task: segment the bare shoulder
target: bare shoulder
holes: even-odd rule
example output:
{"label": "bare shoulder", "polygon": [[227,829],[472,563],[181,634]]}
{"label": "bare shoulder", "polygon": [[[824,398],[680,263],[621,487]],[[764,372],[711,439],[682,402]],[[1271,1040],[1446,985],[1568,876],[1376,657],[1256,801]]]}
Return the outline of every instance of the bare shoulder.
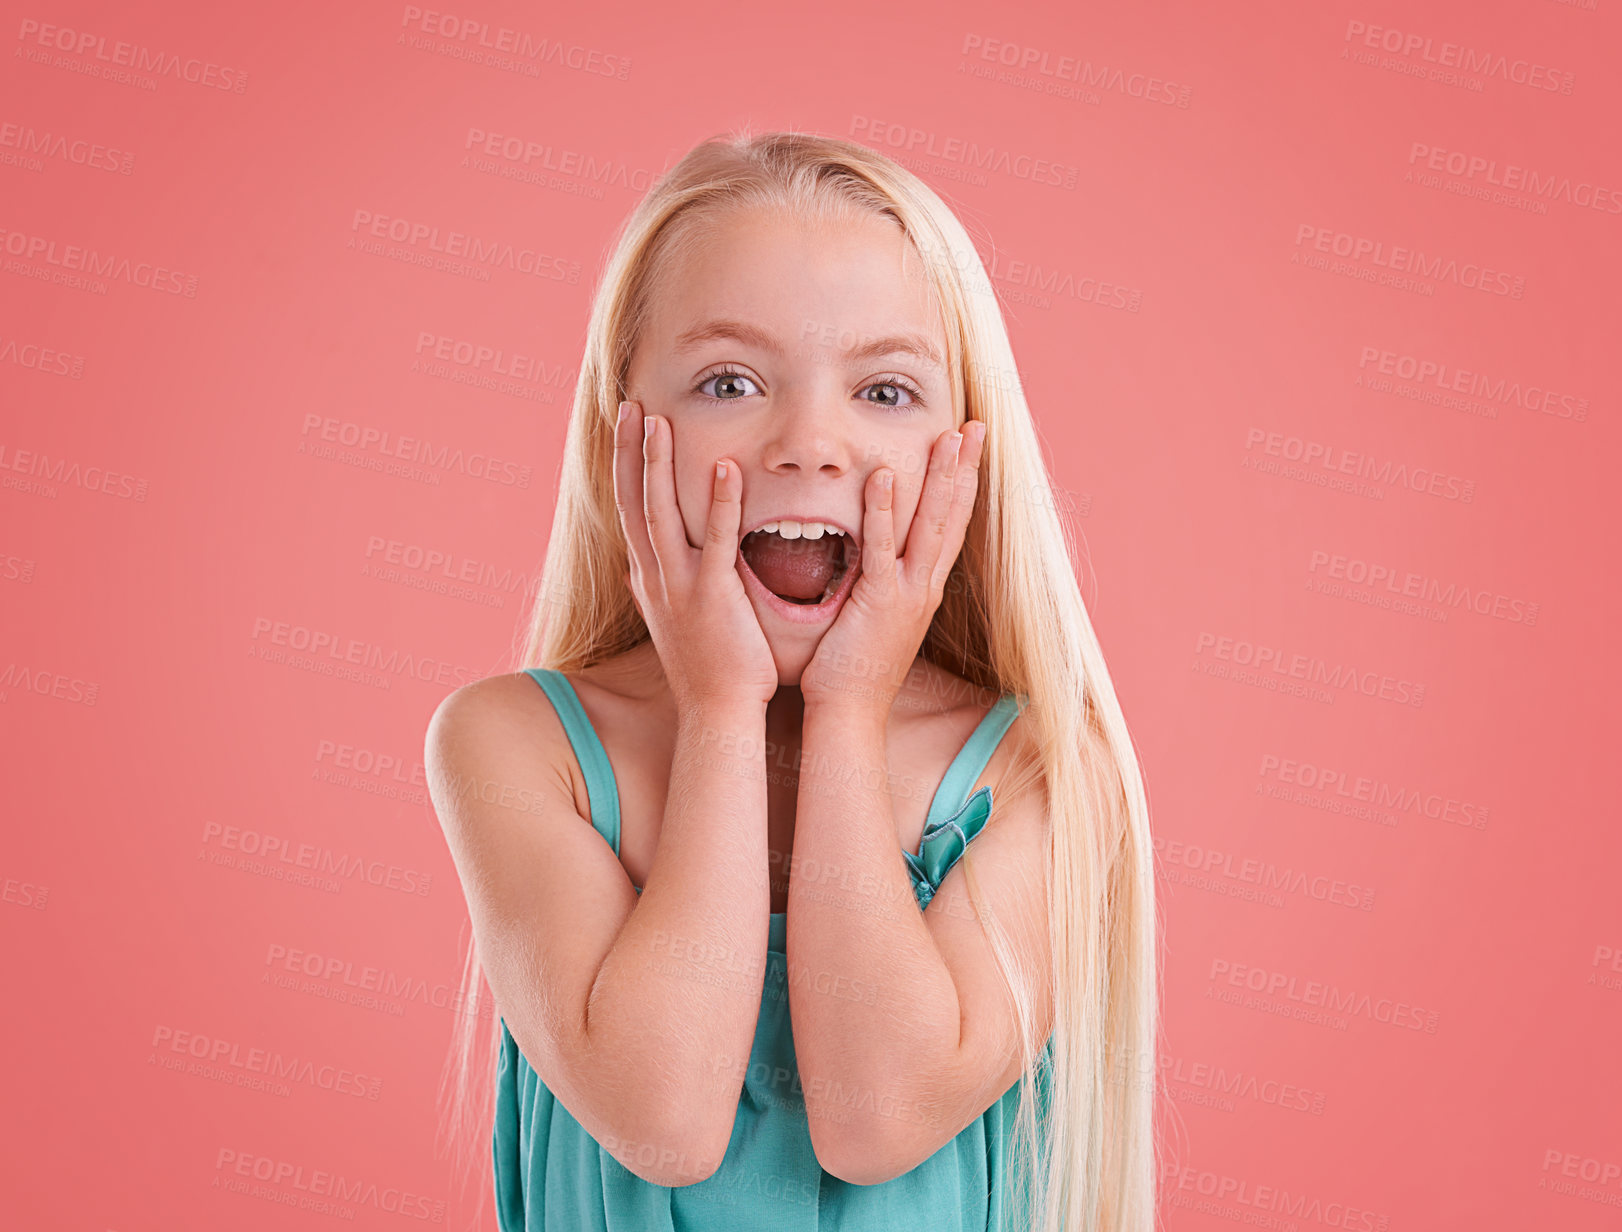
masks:
{"label": "bare shoulder", "polygon": [[1022,710],[1014,717],[988,762],[980,783],[991,786],[996,809],[1000,809],[1005,819],[1012,813],[1045,833],[1050,821],[1047,782],[1038,732],[1028,710]]}
{"label": "bare shoulder", "polygon": [[[954,971],[960,990],[972,984],[985,994],[1000,984],[983,944],[982,923],[974,898],[997,905],[995,912],[1029,951],[1045,955],[1052,828],[1049,796],[1039,736],[1029,709],[1022,709],[1013,716],[969,792],[989,788],[992,806],[983,828],[968,844],[962,858],[948,871],[924,916]],[[962,681],[967,692],[954,726],[972,731],[1002,699],[1004,691],[983,689]],[[976,889],[971,896],[969,882],[972,876]]]}
{"label": "bare shoulder", "polygon": [[550,702],[533,679],[521,671],[483,678],[458,688],[441,700],[430,720],[425,737],[424,764],[443,825],[457,813],[444,805],[468,795],[528,811],[540,811],[533,794],[549,788],[571,800],[574,795],[565,733]]}
{"label": "bare shoulder", "polygon": [[[1006,691],[978,685],[949,670],[920,659],[904,703],[916,717],[936,729],[941,746],[955,753],[1001,700]],[[1040,747],[1034,723],[1026,709],[1017,713],[992,752],[974,787],[990,786],[999,804],[1006,795],[1011,806],[1016,796],[1022,800],[1041,784]],[[1035,812],[1046,814],[1039,806]]]}
{"label": "bare shoulder", "polygon": [[544,690],[524,672],[487,677],[459,688],[442,700],[428,724],[424,751],[430,794],[467,903],[478,959],[506,1028],[539,1077],[595,1136],[621,1133],[629,1115],[615,1097],[588,1037],[588,1005],[593,982],[637,898],[614,850],[580,809],[573,787],[573,759],[562,724]]}
{"label": "bare shoulder", "polygon": [[493,719],[512,718],[525,709],[524,703],[540,692],[535,682],[525,672],[512,672],[486,677],[461,686],[441,700],[431,721],[431,727],[449,721],[455,724],[487,722]]}
{"label": "bare shoulder", "polygon": [[444,751],[458,751],[463,745],[483,744],[492,737],[501,745],[522,738],[527,741],[542,733],[535,732],[535,716],[551,710],[550,704],[535,681],[524,672],[513,672],[488,677],[463,685],[442,699],[431,718],[428,729],[430,746]]}

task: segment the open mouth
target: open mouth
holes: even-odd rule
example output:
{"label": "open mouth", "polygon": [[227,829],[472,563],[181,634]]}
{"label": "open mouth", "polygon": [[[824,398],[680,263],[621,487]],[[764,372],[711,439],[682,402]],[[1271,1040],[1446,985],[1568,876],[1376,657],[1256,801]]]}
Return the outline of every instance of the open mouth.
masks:
{"label": "open mouth", "polygon": [[780,531],[797,529],[797,524],[768,523],[766,527],[746,535],[740,545],[740,553],[746,566],[767,592],[784,603],[813,609],[829,602],[841,593],[859,553],[848,535],[831,530],[819,531],[817,537],[807,537],[802,533],[788,538]]}

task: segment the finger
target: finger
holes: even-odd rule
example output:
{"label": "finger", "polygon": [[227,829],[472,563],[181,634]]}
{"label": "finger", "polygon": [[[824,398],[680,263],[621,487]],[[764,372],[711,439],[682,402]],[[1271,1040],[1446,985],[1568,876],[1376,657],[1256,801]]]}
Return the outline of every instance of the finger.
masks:
{"label": "finger", "polygon": [[860,570],[869,580],[869,585],[882,595],[890,595],[896,587],[896,563],[893,506],[893,470],[881,468],[870,475],[864,490],[863,539]]}
{"label": "finger", "polygon": [[932,578],[942,552],[952,512],[957,461],[963,438],[960,432],[950,430],[937,439],[932,450],[922,494],[909,528],[904,559],[905,577],[915,585],[928,584]]}
{"label": "finger", "polygon": [[719,459],[713,473],[713,492],[700,563],[700,575],[703,580],[713,582],[735,573],[737,555],[740,545],[741,509],[741,473],[734,459]]}
{"label": "finger", "polygon": [[627,401],[620,404],[622,413],[615,427],[614,495],[633,573],[638,576],[654,564],[643,508],[642,485],[642,408],[638,403]]}
{"label": "finger", "polygon": [[647,532],[662,572],[671,577],[680,576],[686,554],[691,550],[681,520],[675,493],[672,442],[669,422],[664,416],[653,415],[647,420],[652,426],[644,441],[643,489],[644,510]]}
{"label": "finger", "polygon": [[953,501],[942,554],[935,566],[931,581],[934,588],[943,593],[952,568],[962,548],[968,525],[973,513],[979,482],[979,471],[983,453],[986,425],[980,421],[970,421],[962,428],[963,438],[953,483]]}

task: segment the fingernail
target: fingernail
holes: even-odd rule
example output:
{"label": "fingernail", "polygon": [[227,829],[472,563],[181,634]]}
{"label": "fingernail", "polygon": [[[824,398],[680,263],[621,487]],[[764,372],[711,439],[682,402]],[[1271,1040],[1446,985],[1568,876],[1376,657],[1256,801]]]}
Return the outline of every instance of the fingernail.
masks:
{"label": "fingernail", "polygon": [[623,423],[629,415],[630,409],[630,402],[621,401],[618,407],[618,423]]}
{"label": "fingernail", "polygon": [[644,421],[645,439],[651,438],[654,432],[657,416],[648,416]]}
{"label": "fingernail", "polygon": [[881,476],[880,483],[881,489],[887,491],[891,490],[893,482],[893,472],[889,470],[885,470]]}
{"label": "fingernail", "polygon": [[725,462],[718,460],[716,464],[716,478],[719,480],[724,480],[727,472],[727,466]]}

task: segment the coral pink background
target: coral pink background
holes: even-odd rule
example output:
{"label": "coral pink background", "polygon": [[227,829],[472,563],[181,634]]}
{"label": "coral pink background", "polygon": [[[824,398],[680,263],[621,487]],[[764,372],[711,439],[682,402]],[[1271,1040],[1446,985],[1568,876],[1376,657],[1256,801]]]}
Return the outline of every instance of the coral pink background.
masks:
{"label": "coral pink background", "polygon": [[[1622,946],[1615,794],[1618,281],[1622,201],[1615,3],[1050,6],[887,4],[636,6],[320,4],[136,6],[39,0],[0,20],[0,719],[9,766],[0,865],[7,1121],[0,1200],[12,1228],[393,1227],[469,1216],[432,1141],[466,909],[422,784],[421,737],[436,702],[464,681],[507,670],[524,598],[540,562],[591,288],[612,232],[650,179],[702,137],[745,124],[847,135],[909,160],[965,217],[989,262],[1084,566],[1083,585],[1147,773],[1165,914],[1165,1226],[1199,1230],[1274,1218],[1299,1228],[1612,1229],[1622,1200]],[[435,268],[453,231],[530,254]],[[484,467],[398,459],[403,437],[496,460]],[[361,1183],[350,1200],[308,1209],[318,1172]],[[301,885],[301,850],[360,871]],[[493,51],[502,27],[557,56]],[[267,1055],[305,1067],[263,1084]]]}

